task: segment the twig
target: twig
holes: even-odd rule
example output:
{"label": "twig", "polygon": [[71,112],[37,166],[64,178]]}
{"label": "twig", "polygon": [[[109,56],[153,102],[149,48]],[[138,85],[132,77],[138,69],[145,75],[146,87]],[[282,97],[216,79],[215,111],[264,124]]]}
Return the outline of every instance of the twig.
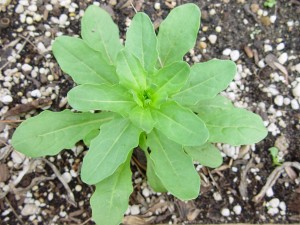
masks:
{"label": "twig", "polygon": [[241,179],[239,187],[238,187],[240,194],[244,200],[247,200],[248,199],[247,184],[247,175],[248,171],[253,165],[253,160],[254,158],[252,157],[243,170],[241,174]]}
{"label": "twig", "polygon": [[45,181],[52,180],[56,179],[53,177],[49,177],[42,176],[34,178],[33,178],[31,182],[27,187],[23,188],[16,188],[12,191],[16,194],[23,194],[30,190],[33,186],[37,185],[42,182]]}
{"label": "twig", "polygon": [[84,225],[88,223],[90,221],[91,221],[92,218],[90,218],[88,219],[79,225]]}
{"label": "twig", "polygon": [[21,220],[21,219],[12,206],[10,202],[6,196],[5,199],[7,203],[16,217],[21,224],[24,225],[26,224]]}
{"label": "twig", "polygon": [[63,185],[67,192],[67,201],[72,205],[75,207],[77,207],[77,203],[76,203],[74,195],[69,186],[66,182],[62,177],[62,176],[58,170],[55,166],[55,165],[51,163],[51,162],[46,159],[42,158],[41,160],[45,162],[53,171],[57,177]]}
{"label": "twig", "polygon": [[137,12],[137,11],[132,2],[132,0],[130,3],[133,8],[135,12],[136,14]]}
{"label": "twig", "polygon": [[269,176],[266,183],[261,190],[257,195],[253,197],[252,201],[256,202],[256,203],[260,202],[265,195],[268,189],[272,188],[274,184],[275,184],[277,180],[284,171],[286,167],[294,167],[300,170],[300,163],[298,162],[285,162],[280,166],[275,168],[271,174]]}
{"label": "twig", "polygon": [[25,120],[0,120],[0,123],[20,123],[24,121]]}

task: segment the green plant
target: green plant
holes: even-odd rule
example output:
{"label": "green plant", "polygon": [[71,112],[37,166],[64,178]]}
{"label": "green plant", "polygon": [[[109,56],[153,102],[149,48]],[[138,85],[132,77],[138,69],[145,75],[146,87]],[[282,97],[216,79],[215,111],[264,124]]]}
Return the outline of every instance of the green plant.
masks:
{"label": "green plant", "polygon": [[265,0],[264,5],[266,7],[267,7],[271,8],[275,6],[277,2],[277,0]]}
{"label": "green plant", "polygon": [[274,166],[278,166],[282,165],[283,159],[279,157],[278,152],[279,154],[279,152],[278,148],[274,147],[271,147],[270,149],[269,147],[269,151],[271,155],[273,164]]}
{"label": "green plant", "polygon": [[148,181],[153,190],[160,192],[168,191],[182,200],[194,199],[198,196],[200,188],[200,178],[193,164],[193,160],[198,161],[204,166],[217,167],[222,164],[222,156],[213,143],[227,143],[233,145],[253,144],[261,140],[268,134],[260,117],[247,110],[233,107],[230,101],[217,94],[226,88],[236,73],[236,65],[230,60],[215,60],[195,64],[191,67],[181,59],[195,44],[200,24],[200,10],[195,4],[186,4],[172,10],[160,26],[157,37],[149,17],[143,13],[136,13],[126,35],[125,47],[120,44],[117,27],[107,13],[99,7],[91,6],[87,9],[81,23],[81,38],[61,36],[56,39],[53,45],[53,52],[63,71],[69,74],[78,85],[68,92],[68,102],[77,112],[66,110],[62,112],[45,111],[38,115],[23,122],[14,133],[12,143],[15,149],[29,156],[34,157],[57,154],[63,149],[69,149],[82,139],[89,145],[89,150],[82,161],[81,178],[86,183],[97,187],[90,200],[94,219],[99,224],[111,225],[119,224],[128,206],[128,198],[133,190],[131,182],[130,160],[133,149],[139,145],[147,157],[147,175]]}

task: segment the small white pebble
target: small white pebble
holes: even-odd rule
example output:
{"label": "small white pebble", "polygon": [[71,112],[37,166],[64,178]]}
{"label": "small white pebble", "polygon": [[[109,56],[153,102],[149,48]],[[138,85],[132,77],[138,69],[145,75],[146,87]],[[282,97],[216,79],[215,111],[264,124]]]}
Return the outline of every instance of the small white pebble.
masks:
{"label": "small white pebble", "polygon": [[273,190],[274,189],[270,188],[266,191],[266,194],[268,197],[272,197],[274,194]]}
{"label": "small white pebble", "polygon": [[209,13],[211,16],[216,14],[216,10],[215,9],[211,9],[209,12]]}
{"label": "small white pebble", "polygon": [[220,33],[222,30],[223,29],[219,26],[218,25],[215,29],[216,32]]}
{"label": "small white pebble", "polygon": [[267,52],[274,50],[272,49],[274,48],[270,45],[266,44],[265,46],[264,44],[264,51]]}
{"label": "small white pebble", "polygon": [[26,17],[26,23],[30,25],[33,23],[33,18],[31,17]]}
{"label": "small white pebble", "polygon": [[274,198],[272,199],[268,202],[270,207],[275,208],[277,208],[279,206],[280,202],[281,201],[277,198]]}
{"label": "small white pebble", "polygon": [[300,83],[298,83],[293,89],[292,91],[293,95],[293,96],[298,97],[300,97]]}
{"label": "small white pebble", "polygon": [[62,26],[64,26],[66,23],[68,19],[68,16],[65,14],[61,14],[59,18],[59,24]]}
{"label": "small white pebble", "polygon": [[15,9],[15,12],[18,14],[20,14],[24,12],[24,8],[23,5],[20,4],[19,3]]}
{"label": "small white pebble", "polygon": [[260,68],[264,68],[266,66],[264,60],[263,59],[259,61],[258,64],[258,65]]}
{"label": "small white pebble", "polygon": [[140,213],[140,209],[138,205],[132,205],[130,208],[131,215],[138,215]]}
{"label": "small white pebble", "polygon": [[80,185],[76,185],[75,187],[75,191],[80,192],[82,190],[82,186]]}
{"label": "small white pebble", "polygon": [[47,199],[50,201],[52,201],[54,197],[53,191],[52,193],[51,191],[48,195]]}
{"label": "small white pebble", "polygon": [[229,56],[231,52],[231,49],[227,48],[223,50],[222,54],[226,56]]}
{"label": "small white pebble", "polygon": [[142,192],[143,196],[146,197],[146,198],[150,196],[150,192],[148,188],[144,188]]}
{"label": "small white pebble", "polygon": [[154,7],[156,10],[160,10],[161,6],[160,8],[160,4],[161,3],[157,2],[154,4]]}
{"label": "small white pebble", "polygon": [[65,183],[69,183],[72,179],[72,177],[70,173],[68,172],[66,172],[62,174],[62,178],[67,182]]}
{"label": "small white pebble", "polygon": [[230,169],[234,172],[237,172],[238,170],[238,168],[237,167],[233,167]]}
{"label": "small white pebble", "polygon": [[211,44],[215,44],[217,40],[217,36],[214,34],[210,34],[212,35],[209,35],[208,39]]}
{"label": "small white pebble", "polygon": [[36,90],[31,91],[31,93],[30,93],[32,97],[40,98],[42,95],[40,91],[41,90],[36,89]]}
{"label": "small white pebble", "polygon": [[232,61],[237,61],[239,59],[240,55],[239,51],[238,50],[234,50],[230,53],[230,57]]}
{"label": "small white pebble", "polygon": [[278,58],[278,60],[281,64],[285,64],[287,62],[288,58],[288,54],[286,53],[282,53]]}
{"label": "small white pebble", "polygon": [[12,161],[16,164],[21,164],[25,159],[25,155],[19,152],[15,151],[14,150],[11,154]]}
{"label": "small white pebble", "polygon": [[221,201],[222,199],[222,197],[220,193],[219,192],[215,192],[214,191],[213,196],[216,202],[217,201]]}
{"label": "small white pebble", "polygon": [[21,66],[23,72],[30,72],[32,70],[32,66],[28,64],[23,64],[22,67]]}
{"label": "small white pebble", "polygon": [[297,100],[296,99],[292,99],[291,101],[291,105],[292,109],[297,110],[299,109],[299,104]]}
{"label": "small white pebble", "polygon": [[286,203],[282,201],[279,203],[279,207],[282,211],[286,211]]}
{"label": "small white pebble", "polygon": [[22,216],[27,216],[32,215],[38,213],[39,209],[39,207],[34,204],[30,203],[28,204],[26,204],[22,210],[21,213]]}
{"label": "small white pebble", "polygon": [[36,12],[37,10],[37,6],[33,4],[32,6],[31,4],[28,8],[29,11]]}
{"label": "small white pebble", "polygon": [[228,217],[229,215],[230,217],[230,210],[227,208],[223,208],[221,211],[222,216]]}
{"label": "small white pebble", "polygon": [[52,75],[48,75],[47,77],[48,81],[53,81],[54,80],[54,76]]}
{"label": "small white pebble", "polygon": [[283,105],[284,97],[281,95],[277,95],[274,100],[274,103],[278,106],[282,106]]}
{"label": "small white pebble", "polygon": [[279,51],[283,50],[285,48],[285,44],[283,43],[281,43],[277,45],[276,49]]}
{"label": "small white pebble", "polygon": [[276,19],[277,19],[276,15],[271,15],[270,17],[270,21],[271,23],[275,23]]}
{"label": "small white pebble", "polygon": [[268,214],[273,215],[271,216],[278,214],[279,213],[279,209],[277,208],[269,208],[268,210]]}
{"label": "small white pebble", "polygon": [[1,98],[1,102],[5,104],[11,103],[13,100],[13,99],[10,95],[6,95]]}
{"label": "small white pebble", "polygon": [[233,210],[236,215],[240,215],[242,210],[242,207],[239,205],[235,205],[233,208]]}
{"label": "small white pebble", "polygon": [[291,100],[290,99],[286,97],[285,99],[284,97],[284,103],[285,105],[289,105],[291,102]]}

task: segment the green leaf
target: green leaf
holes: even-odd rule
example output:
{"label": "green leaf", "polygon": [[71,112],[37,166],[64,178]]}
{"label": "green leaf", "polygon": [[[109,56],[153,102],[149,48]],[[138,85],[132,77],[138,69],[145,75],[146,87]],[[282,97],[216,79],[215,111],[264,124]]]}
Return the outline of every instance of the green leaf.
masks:
{"label": "green leaf", "polygon": [[151,158],[148,152],[146,152],[147,164],[147,169],[146,173],[148,182],[150,186],[155,192],[159,192],[164,193],[162,192],[167,192],[166,188],[164,187],[162,183],[158,177],[155,172],[155,164],[153,160]]}
{"label": "green leaf", "polygon": [[127,49],[139,59],[147,72],[153,72],[157,61],[158,56],[157,47],[156,49],[157,41],[156,36],[153,25],[151,21],[148,16],[144,13],[138,12],[133,18],[130,26],[126,34],[126,41],[125,45]]}
{"label": "green leaf", "polygon": [[108,64],[114,64],[118,53],[123,47],[120,42],[119,35],[119,31],[117,25],[113,21],[110,16],[106,11],[95,5],[90,5],[87,9],[81,21],[81,35],[84,41],[93,49],[101,53]]}
{"label": "green leaf", "polygon": [[126,113],[132,109],[136,104],[132,99],[132,97],[130,93],[120,85],[112,85],[114,86],[103,84],[99,85],[89,84],[85,84],[76,87],[69,91],[67,97],[68,95],[68,101],[71,106],[75,109],[80,111],[99,110],[107,110],[117,112],[121,114]]}
{"label": "green leaf", "polygon": [[199,113],[203,113],[201,114],[215,112],[229,109],[233,108],[233,106],[230,100],[225,97],[221,96],[222,95],[218,95],[214,97],[214,98],[202,100],[195,104],[196,105],[191,105],[188,107],[194,111],[194,112]]}
{"label": "green leaf", "polygon": [[168,66],[161,69],[154,75],[153,79],[153,83],[157,86],[155,90],[154,91],[153,97],[154,101],[158,99],[165,93],[168,95],[173,94],[179,91],[185,84],[188,78],[190,70],[189,65],[185,62],[175,62]]}
{"label": "green leaf", "polygon": [[156,122],[155,127],[156,128],[165,135],[172,140],[180,144],[187,146],[196,146],[201,145],[207,141],[208,137],[208,131],[205,125],[202,120],[197,117],[193,112],[186,108],[181,107],[181,106],[174,102],[168,102],[161,105],[160,110],[153,110],[153,115]]}
{"label": "green leaf", "polygon": [[218,142],[230,144],[236,146],[256,143],[260,141],[265,138],[268,132],[267,131],[260,116],[253,113],[244,109],[238,108],[230,108],[232,109],[219,110],[215,112],[211,111],[210,113],[199,113],[199,117],[204,121],[209,131],[210,135],[209,142],[220,143]]}
{"label": "green leaf", "polygon": [[236,73],[236,66],[233,61],[227,60],[220,60],[215,59],[202,63],[195,64],[191,68],[189,79],[185,87],[178,93],[174,95],[174,99],[181,104],[188,105],[192,105],[197,103],[198,101],[206,99],[215,97],[218,93],[224,90],[232,80]]}
{"label": "green leaf", "polygon": [[177,61],[182,61],[183,56],[191,49],[194,47],[197,37],[198,32],[200,25],[200,11],[198,7],[194,4],[184,4],[184,5],[177,7],[171,11],[165,20],[161,24],[159,28],[159,32],[157,38],[158,49],[160,61],[160,66],[163,67]]}
{"label": "green leaf", "polygon": [[64,72],[70,75],[77,84],[93,83],[100,84],[104,83],[113,84],[119,82],[116,74],[115,67],[107,64],[103,57],[97,52],[92,49],[82,40],[78,38],[72,37],[62,36],[57,38],[56,38],[52,46],[53,53],[60,66]]}
{"label": "green leaf", "polygon": [[92,209],[92,218],[97,224],[114,225],[121,224],[123,216],[128,207],[128,203],[130,195],[133,190],[132,183],[131,179],[132,175],[130,168],[130,156],[125,163],[119,167],[115,173],[101,182],[96,184],[96,189],[91,198],[90,202]]}
{"label": "green leaf", "polygon": [[61,150],[72,148],[77,142],[85,137],[91,130],[99,128],[101,124],[109,121],[114,118],[114,114],[106,112],[91,114],[93,113],[74,113],[69,110],[65,110],[61,112],[44,111],[37,116],[30,118],[23,122],[16,130],[12,138],[12,146],[18,151],[32,157],[38,157],[58,154]]}
{"label": "green leaf", "polygon": [[84,182],[88,184],[95,184],[99,182],[112,175],[122,163],[124,163],[128,157],[130,151],[137,146],[139,142],[139,138],[141,131],[137,128],[131,124],[131,122],[127,119],[122,118],[116,119],[102,125],[100,129],[100,134],[95,138],[91,142],[90,148],[83,160],[82,168],[81,173],[81,177]]}
{"label": "green leaf", "polygon": [[90,146],[90,143],[92,140],[93,139],[97,136],[99,135],[100,129],[99,131],[100,127],[99,126],[99,129],[96,129],[89,132],[83,139],[83,141],[86,146]]}
{"label": "green leaf", "polygon": [[186,152],[193,160],[198,161],[201,165],[213,168],[217,168],[218,167],[222,164],[223,160],[222,156],[218,148],[216,148],[213,144],[209,143],[205,143],[204,145],[200,146],[190,146],[184,147],[184,148]]}
{"label": "green leaf", "polygon": [[149,108],[143,108],[139,106],[136,106],[130,113],[129,118],[134,125],[138,127],[144,131],[148,133],[153,129],[155,122],[152,117],[151,112]]}
{"label": "green leaf", "polygon": [[155,163],[155,172],[159,179],[162,183],[165,188],[171,193],[178,198],[182,200],[188,200],[196,198],[199,194],[200,186],[200,178],[193,165],[192,160],[187,154],[183,151],[182,146],[172,141],[158,131],[154,130],[148,135],[148,145],[151,150],[150,157]]}
{"label": "green leaf", "polygon": [[130,89],[138,90],[142,89],[145,90],[146,88],[146,73],[143,68],[139,60],[133,55],[125,49],[118,54],[117,61],[117,69],[116,69],[120,82],[121,85]]}

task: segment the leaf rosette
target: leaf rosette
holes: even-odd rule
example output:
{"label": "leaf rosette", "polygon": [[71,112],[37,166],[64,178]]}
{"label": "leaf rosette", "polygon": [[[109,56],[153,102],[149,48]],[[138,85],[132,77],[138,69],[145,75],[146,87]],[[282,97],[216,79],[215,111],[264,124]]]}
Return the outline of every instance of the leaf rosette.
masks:
{"label": "leaf rosette", "polygon": [[161,24],[157,36],[150,18],[144,13],[136,13],[127,32],[125,46],[120,43],[118,28],[107,12],[96,6],[89,6],[81,20],[81,38],[63,36],[56,38],[53,47],[53,53],[62,70],[72,77],[77,86],[68,92],[68,102],[77,112],[66,111],[56,113],[47,111],[22,123],[13,136],[12,143],[16,150],[33,157],[56,154],[63,149],[72,147],[81,139],[90,146],[84,158],[81,171],[81,178],[85,183],[97,185],[91,200],[93,218],[98,224],[115,225],[120,223],[128,205],[128,199],[132,191],[130,164],[132,150],[139,146],[145,153],[147,160],[147,175],[149,184],[155,191],[168,192],[183,200],[195,199],[199,194],[200,186],[200,178],[192,162],[197,161],[207,167],[219,167],[222,162],[222,156],[213,143],[227,143],[233,145],[239,145],[256,143],[264,138],[267,132],[260,117],[244,109],[234,108],[229,100],[219,95],[228,85],[236,74],[236,66],[232,61],[215,59],[190,66],[183,59],[184,55],[194,47],[200,25],[200,10],[195,4],[186,4],[173,9]]}

